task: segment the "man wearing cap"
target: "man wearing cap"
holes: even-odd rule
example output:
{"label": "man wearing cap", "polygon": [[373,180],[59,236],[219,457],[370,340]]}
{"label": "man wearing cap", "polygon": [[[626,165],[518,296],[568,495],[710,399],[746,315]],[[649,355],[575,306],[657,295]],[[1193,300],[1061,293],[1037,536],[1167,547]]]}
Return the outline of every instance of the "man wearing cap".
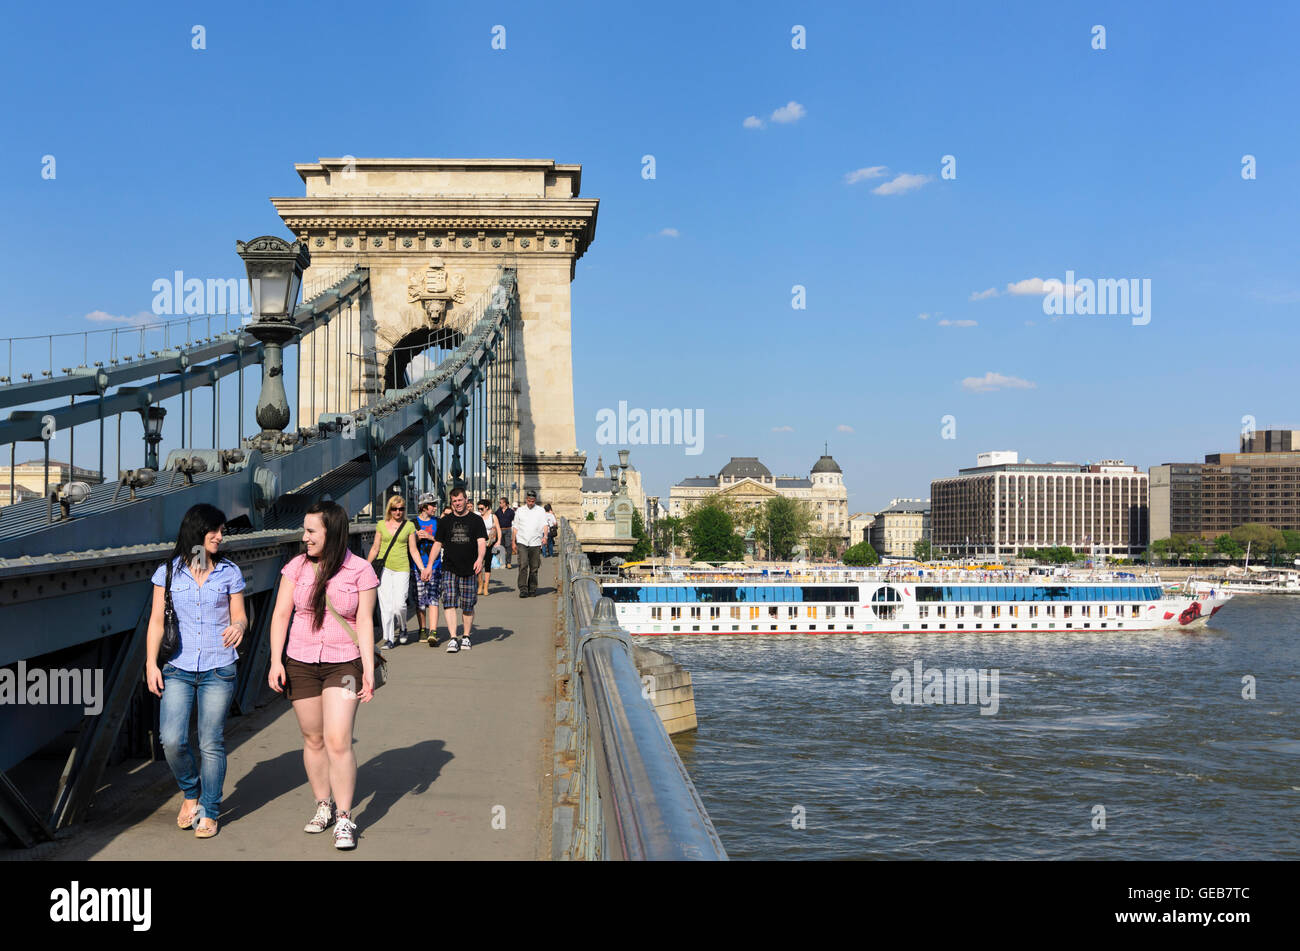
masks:
{"label": "man wearing cap", "polygon": [[535,595],[541,556],[541,550],[548,524],[545,511],[536,505],[536,492],[529,490],[526,494],[525,505],[515,511],[512,527],[512,538],[511,551],[519,554],[518,590],[521,598]]}

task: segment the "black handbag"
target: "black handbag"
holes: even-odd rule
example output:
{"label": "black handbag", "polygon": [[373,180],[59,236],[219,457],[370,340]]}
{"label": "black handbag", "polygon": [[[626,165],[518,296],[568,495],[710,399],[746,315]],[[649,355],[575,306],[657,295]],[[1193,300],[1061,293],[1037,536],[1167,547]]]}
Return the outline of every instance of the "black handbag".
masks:
{"label": "black handbag", "polygon": [[[376,577],[382,579],[385,563],[388,556],[406,524],[406,519],[394,534],[383,554],[379,559],[371,563],[373,570],[375,571]],[[379,528],[377,524],[375,532],[379,533]]]}
{"label": "black handbag", "polygon": [[179,622],[173,604],[171,593],[173,563],[170,558],[166,567],[166,579],[164,597],[164,630],[158,654],[157,662],[160,667],[168,662],[181,648]]}

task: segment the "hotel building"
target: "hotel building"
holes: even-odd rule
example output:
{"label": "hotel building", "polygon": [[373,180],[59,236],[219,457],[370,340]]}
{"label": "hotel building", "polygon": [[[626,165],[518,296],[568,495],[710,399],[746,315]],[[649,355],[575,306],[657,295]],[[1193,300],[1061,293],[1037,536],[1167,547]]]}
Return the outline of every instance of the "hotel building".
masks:
{"label": "hotel building", "polygon": [[1097,464],[1019,462],[1017,452],[979,453],[976,467],[959,470],[958,476],[931,483],[933,544],[941,555],[997,558],[1015,557],[1022,549],[1067,546],[1086,554],[1129,556],[1143,552],[1148,544],[1149,476],[1120,460],[1104,460]]}
{"label": "hotel building", "polygon": [[1151,536],[1154,541],[1176,534],[1214,538],[1246,523],[1260,523],[1275,529],[1300,530],[1300,430],[1262,430],[1242,434],[1239,452],[1206,454],[1204,463],[1170,463],[1151,467]]}

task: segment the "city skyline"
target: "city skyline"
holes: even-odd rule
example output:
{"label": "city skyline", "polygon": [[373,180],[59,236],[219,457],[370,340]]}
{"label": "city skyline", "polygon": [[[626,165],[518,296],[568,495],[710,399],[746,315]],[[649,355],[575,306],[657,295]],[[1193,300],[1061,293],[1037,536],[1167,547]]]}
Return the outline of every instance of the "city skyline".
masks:
{"label": "city skyline", "polygon": [[[775,472],[805,474],[826,443],[845,473],[850,512],[876,510],[890,498],[917,496],[988,449],[1014,449],[1032,460],[1121,458],[1142,470],[1231,448],[1248,417],[1258,429],[1293,426],[1284,363],[1269,361],[1300,307],[1290,245],[1300,148],[1286,98],[1300,74],[1288,46],[1300,13],[1248,8],[1223,23],[1184,5],[1071,4],[986,10],[945,3],[894,11],[797,11],[762,3],[737,16],[678,5],[649,20],[616,10],[563,22],[518,4],[485,13],[406,6],[373,10],[355,29],[346,80],[323,66],[267,83],[287,47],[324,48],[342,41],[327,3],[308,21],[288,9],[262,9],[254,31],[242,6],[187,14],[161,6],[112,10],[77,4],[57,20],[35,7],[14,11],[2,64],[10,146],[0,158],[0,206],[16,227],[0,236],[9,288],[0,336],[122,327],[151,312],[155,282],[178,271],[204,279],[242,278],[234,240],[285,232],[267,197],[301,192],[292,164],[329,156],[523,156],[582,164],[582,195],[601,199],[600,229],[572,284],[577,447],[594,459],[628,447],[650,487],[717,470],[732,456],[757,455]],[[601,414],[620,406],[702,411],[701,447],[599,443]],[[1102,282],[1131,281],[1130,315],[1052,314],[1054,289],[1067,305],[1107,299]],[[407,68],[381,86],[393,63],[418,63],[438,49],[435,75]],[[95,469],[93,434],[78,432],[76,464]],[[162,454],[180,444],[165,427]]]}

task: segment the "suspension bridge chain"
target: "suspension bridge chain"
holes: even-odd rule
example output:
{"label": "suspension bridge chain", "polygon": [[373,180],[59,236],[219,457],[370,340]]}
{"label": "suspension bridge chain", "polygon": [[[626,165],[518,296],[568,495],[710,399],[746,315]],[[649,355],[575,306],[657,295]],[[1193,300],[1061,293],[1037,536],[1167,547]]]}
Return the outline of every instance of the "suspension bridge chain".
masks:
{"label": "suspension bridge chain", "polygon": [[[422,472],[441,491],[467,470],[470,487],[481,494],[510,483],[520,468],[514,354],[519,308],[514,268],[502,268],[480,298],[450,313],[442,332],[460,345],[415,379],[382,390],[380,364],[391,365],[399,353],[362,348],[358,373],[351,359],[343,370],[343,330],[359,320],[369,302],[369,273],[354,267],[297,307],[292,318],[299,346],[333,345],[333,359],[312,360],[313,379],[299,378],[298,389],[328,394],[329,404],[313,406],[307,425],[280,434],[271,442],[243,438],[244,402],[243,370],[264,361],[264,345],[239,328],[114,366],[73,369],[65,376],[0,384],[0,409],[17,406],[0,423],[0,447],[8,443],[12,463],[19,443],[43,444],[45,463],[43,497],[0,507],[0,581],[8,557],[157,543],[173,532],[186,508],[207,501],[227,512],[232,532],[272,529],[293,524],[311,502],[327,495],[354,513],[374,502],[382,491]],[[173,450],[163,466],[120,470],[117,479],[90,486],[84,497],[63,493],[62,479],[49,479],[50,439],[60,432],[98,423],[102,473],[106,422],[139,413],[147,430],[162,401],[180,396],[182,449]],[[213,449],[196,449],[186,430],[186,401],[192,411],[196,389],[212,387]],[[223,402],[237,402],[239,446],[218,448],[217,422]],[[219,400],[219,380],[238,376],[237,397]],[[334,378],[319,391],[315,367]]]}

